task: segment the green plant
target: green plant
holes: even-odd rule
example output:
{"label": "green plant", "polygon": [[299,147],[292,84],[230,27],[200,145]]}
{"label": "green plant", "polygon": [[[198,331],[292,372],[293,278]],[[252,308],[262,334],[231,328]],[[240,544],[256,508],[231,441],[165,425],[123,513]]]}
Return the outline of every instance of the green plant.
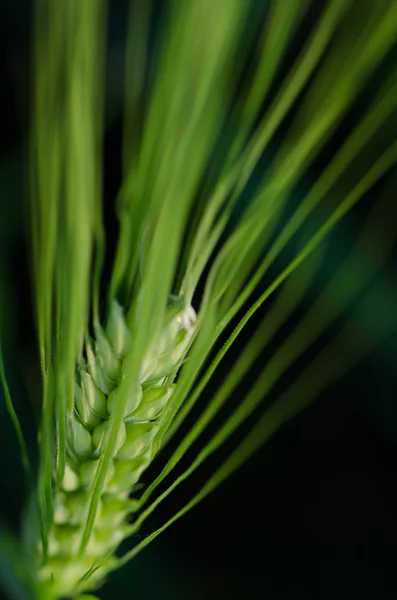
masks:
{"label": "green plant", "polygon": [[[397,81],[393,64],[343,139],[311,187],[298,201],[295,188],[394,50],[397,42],[397,5],[393,2],[331,0],[317,13],[312,3],[273,1],[268,7],[244,0],[167,1],[163,21],[157,22],[154,2],[132,2],[126,56],[122,186],[115,207],[120,225],[110,276],[104,270],[106,228],[102,222],[102,146],[106,15],[104,0],[70,0],[61,6],[50,0],[36,0],[34,40],[34,91],[30,156],[31,179],[30,222],[35,313],[43,384],[42,411],[39,438],[39,473],[26,514],[23,537],[28,582],[37,598],[73,597],[97,588],[108,573],[123,565],[233,473],[288,418],[292,417],[390,330],[387,318],[350,355],[340,351],[350,331],[358,329],[359,309],[340,334],[256,420],[252,428],[196,495],[157,531],[145,536],[123,557],[116,554],[120,541],[135,534],[158,505],[255,413],[283,374],[365,288],[389,253],[394,227],[388,230],[362,277],[346,285],[361,258],[357,249],[371,245],[367,226],[340,270],[331,277],[306,316],[284,340],[258,376],[251,375],[255,362],[303,297],[319,268],[326,235],[380,181],[385,189],[369,218],[370,232],[384,226],[397,158],[395,128]],[[263,315],[227,377],[205,403],[201,413],[156,478],[140,491],[141,476],[163,447],[182,426],[227,352],[254,315]],[[241,382],[251,376],[251,389],[200,450],[192,464],[157,496],[156,491],[225,405]],[[21,432],[2,369],[6,400],[27,461]],[[306,34],[295,58],[285,59],[297,32]],[[149,52],[153,30],[158,46],[155,61]],[[232,129],[231,144],[223,144]]]}

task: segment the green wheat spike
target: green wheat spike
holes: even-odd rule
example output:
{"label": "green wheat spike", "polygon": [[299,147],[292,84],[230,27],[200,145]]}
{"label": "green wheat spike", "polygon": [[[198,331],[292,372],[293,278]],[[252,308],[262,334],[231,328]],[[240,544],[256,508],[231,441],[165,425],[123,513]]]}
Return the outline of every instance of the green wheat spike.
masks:
{"label": "green wheat spike", "polygon": [[[125,59],[121,186],[113,207],[120,223],[114,252],[105,246],[107,224],[102,222],[102,138],[104,127],[107,3],[103,0],[34,0],[29,215],[36,331],[43,385],[39,439],[39,471],[25,510],[21,543],[21,589],[27,585],[36,600],[90,599],[111,572],[125,564],[237,470],[285,421],[310,404],[317,395],[385,337],[393,319],[385,319],[363,345],[342,353],[346,339],[357,329],[369,301],[284,393],[262,412],[255,425],[198,491],[155,532],[145,531],[146,520],[169,495],[227,441],[254,414],[285,373],[344,312],[374,278],[389,254],[396,231],[391,227],[374,262],[362,269],[359,257],[381,217],[388,221],[388,203],[397,161],[397,144],[390,123],[397,113],[397,73],[393,64],[343,141],[300,199],[295,188],[397,45],[397,4],[392,1],[331,0],[313,13],[314,2],[269,1],[267,9],[250,0],[166,0],[163,22],[156,24],[156,1],[131,1]],[[251,387],[178,478],[172,471],[218,415],[305,296],[321,268],[328,234],[380,180],[388,183],[351,254],[328,281],[294,331],[285,336],[258,376],[252,377]],[[20,444],[22,462],[28,471],[29,458],[6,380],[2,348],[0,374],[7,407]],[[232,370],[209,399],[205,389],[232,346],[238,354]],[[155,479],[147,480],[147,470],[166,444],[172,444],[176,431],[184,434]],[[241,349],[234,343],[255,314],[258,327]],[[204,395],[206,400],[194,424],[186,431],[186,418]],[[129,537],[132,548],[121,557],[117,548]],[[114,257],[109,276],[103,268],[107,251]],[[22,598],[17,576],[6,582]],[[220,144],[229,128],[233,137],[225,149]],[[344,283],[358,269],[362,275],[349,286]],[[308,236],[305,226],[315,216],[316,226]],[[247,32],[257,28],[257,38],[247,41]],[[274,140],[282,129],[282,138],[273,154]],[[296,32],[305,33],[297,49]],[[298,239],[293,255],[285,251]]]}

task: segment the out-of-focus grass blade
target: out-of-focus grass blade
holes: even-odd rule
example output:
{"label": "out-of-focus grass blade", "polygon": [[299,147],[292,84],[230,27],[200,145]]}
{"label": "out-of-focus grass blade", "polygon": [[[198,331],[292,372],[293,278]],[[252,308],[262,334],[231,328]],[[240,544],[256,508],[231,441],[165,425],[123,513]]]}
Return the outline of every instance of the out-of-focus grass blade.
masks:
{"label": "out-of-focus grass blade", "polygon": [[124,188],[118,200],[117,209],[120,226],[120,232],[116,258],[113,269],[109,294],[111,298],[120,295],[119,291],[131,258],[131,227],[138,231],[138,227],[143,221],[149,203],[139,198],[134,199],[139,206],[139,212],[135,208],[133,224],[130,215],[132,200],[129,190],[134,184],[138,160],[138,152],[141,142],[141,135],[145,118],[144,98],[146,70],[148,70],[148,50],[152,11],[152,0],[143,3],[132,0],[130,5],[126,54],[125,63],[125,94],[123,144],[123,174],[125,179]]}
{"label": "out-of-focus grass blade", "polygon": [[[43,531],[44,547],[46,543],[45,526],[52,514],[52,464],[55,447],[57,451],[57,482],[61,481],[64,469],[66,412],[74,407],[72,393],[76,361],[81,352],[83,337],[88,326],[90,286],[94,239],[98,239],[100,207],[100,147],[101,129],[100,72],[102,65],[101,46],[103,42],[104,12],[105,2],[89,0],[83,3],[72,0],[60,8],[50,1],[37,2],[35,15],[34,58],[35,85],[31,150],[32,194],[33,277],[44,383],[42,422],[40,436],[40,460],[39,493],[44,526]],[[56,420],[56,446],[53,429],[54,411]]]}
{"label": "out-of-focus grass blade", "polygon": [[258,111],[266,96],[266,94],[290,41],[302,18],[308,6],[308,2],[305,1],[292,4],[288,9],[281,3],[276,1],[271,3],[270,12],[266,19],[262,34],[257,68],[252,86],[245,101],[242,112],[242,118],[241,123],[245,125],[247,129],[252,125],[252,120],[257,115]]}
{"label": "out-of-focus grass blade", "polygon": [[329,43],[334,32],[348,7],[352,3],[338,0],[333,0],[327,7],[312,35],[303,49],[298,62],[277,95],[271,106],[262,119],[256,131],[242,155],[238,160],[221,178],[208,202],[208,206],[198,229],[191,251],[187,268],[187,273],[192,269],[199,256],[205,248],[206,239],[215,222],[216,216],[230,193],[233,192],[227,206],[233,205],[246,184],[256,164],[268,143],[288,112],[317,65]]}
{"label": "out-of-focus grass blade", "polygon": [[130,5],[127,44],[125,63],[125,92],[124,115],[123,150],[124,173],[127,178],[134,172],[134,162],[137,158],[140,141],[141,122],[144,117],[143,112],[143,95],[145,87],[146,72],[149,68],[148,61],[148,52],[152,10],[152,0],[143,3],[132,0]]}
{"label": "out-of-focus grass blade", "polygon": [[20,451],[22,464],[24,468],[26,477],[27,489],[29,491],[32,482],[31,475],[31,469],[29,457],[25,441],[20,423],[13,404],[5,373],[4,362],[1,341],[0,339],[0,382],[3,390],[5,402],[18,440]]}
{"label": "out-of-focus grass blade", "polygon": [[[312,211],[325,196],[365,145],[394,111],[397,105],[397,85],[395,84],[386,88],[372,108],[338,151],[334,158],[325,169],[306,196],[298,206],[294,214],[284,227],[282,231],[266,255],[262,263],[250,281],[245,287],[223,320],[223,324],[227,324],[248,299],[274,260],[280,253],[305,221]],[[271,190],[264,189],[264,194],[270,194]]]}
{"label": "out-of-focus grass blade", "polygon": [[[143,124],[142,143],[130,177],[125,182],[121,191],[119,216],[122,220],[115,269],[117,280],[122,279],[128,297],[137,274],[138,256],[147,279],[147,272],[150,268],[151,240],[158,235],[160,216],[166,211],[173,216],[172,234],[168,239],[168,246],[179,245],[180,219],[186,219],[188,210],[219,131],[225,109],[229,102],[233,67],[241,29],[248,6],[239,0],[231,0],[227,6],[223,3],[213,3],[206,0],[199,3],[170,2],[170,13],[167,17],[160,54],[146,117]],[[148,255],[142,255],[142,235],[147,239]],[[167,262],[163,260],[165,276],[168,270]],[[112,293],[117,293],[114,280],[111,287]],[[145,230],[143,231],[143,217],[145,217]]]}
{"label": "out-of-focus grass blade", "polygon": [[[376,22],[371,24],[371,31],[361,31],[355,47],[345,56],[351,34],[348,20],[333,51],[329,55],[310,89],[302,106],[296,115],[292,129],[284,142],[271,170],[269,187],[275,192],[282,181],[282,186],[288,186],[290,180],[295,179],[306,165],[308,161],[312,161],[323,146],[351,103],[357,97],[365,83],[376,70],[379,64],[396,41],[397,31],[397,10],[395,5]],[[393,72],[393,82],[397,81]]]}
{"label": "out-of-focus grass blade", "polygon": [[[363,81],[372,72],[395,40],[397,33],[397,9],[392,7],[382,18],[365,45],[365,52],[360,51],[357,57],[353,52],[354,61],[348,63],[349,67],[336,83],[331,94],[319,98],[315,88],[308,96],[308,107],[304,106],[306,120],[298,114],[295,122],[297,131],[292,140],[286,140],[271,169],[271,173],[262,193],[264,198],[260,194],[255,202],[264,201],[265,196],[275,196],[292,184],[302,171],[308,156],[312,160],[327,138],[326,134],[331,124],[335,124],[341,117],[348,104],[358,92]],[[350,138],[338,152],[333,161],[326,169],[309,195],[298,207],[294,215],[269,252],[257,274],[237,301],[225,321],[229,321],[250,295],[269,266],[326,192],[354,158],[362,147],[396,108],[397,91],[395,85],[395,73],[393,73],[389,83],[379,95],[375,104]],[[334,63],[340,64],[342,50],[330,55],[330,68],[327,64],[321,72],[319,90],[324,92],[324,77],[336,69]],[[322,110],[326,105],[327,111]],[[347,44],[342,44],[343,49]]]}
{"label": "out-of-focus grass blade", "polygon": [[286,50],[308,6],[308,2],[304,1],[291,3],[287,10],[283,2],[272,1],[261,35],[260,47],[256,61],[258,62],[253,81],[243,105],[238,120],[238,127],[228,158],[228,164],[233,163],[242,147],[244,141],[252,126],[262,104],[265,100],[271,84]]}
{"label": "out-of-focus grass blade", "polygon": [[[323,146],[366,80],[369,78],[395,41],[397,30],[397,10],[390,4],[386,11],[377,11],[375,7],[368,6],[367,21],[376,16],[369,32],[361,27],[358,37],[366,45],[363,53],[361,44],[357,43],[347,60],[342,61],[351,33],[348,24],[353,16],[349,14],[338,40],[331,48],[324,65],[307,93],[303,106],[296,116],[294,128],[282,145],[271,168],[263,189],[256,198],[255,203],[265,203],[290,189],[305,167],[308,160],[312,161]],[[244,172],[251,173],[257,159],[285,113],[278,112],[283,104],[280,99],[288,98],[296,83],[302,76],[307,77],[313,68],[312,62],[307,63],[306,54],[287,85],[287,93],[281,91],[273,109],[269,110],[263,120],[263,128],[259,127],[242,159],[237,189],[232,193],[235,199],[248,179]],[[210,230],[216,213],[215,209],[217,205],[215,198],[223,196],[215,194],[213,204],[209,204],[209,211],[202,222],[190,260],[190,267],[193,268],[195,253],[200,249],[199,240],[205,240],[204,232]],[[258,273],[234,307],[233,313],[242,305],[262,276]],[[321,23],[315,31],[313,45],[315,49],[320,40],[326,40],[321,32]],[[378,114],[385,120],[391,108],[395,108],[395,102],[391,105],[379,108]],[[259,273],[263,274],[272,256],[273,248],[265,261],[265,265]],[[329,36],[327,14],[322,22]],[[335,79],[335,83],[330,90],[324,83]],[[235,259],[231,254],[229,258],[234,265],[234,272],[237,272]],[[334,74],[341,63],[344,67],[341,73],[338,69],[338,78]],[[252,247],[255,241],[255,236],[250,236]],[[247,245],[243,250],[248,253],[249,249]],[[229,239],[229,244],[233,244],[233,239]],[[222,251],[226,254],[227,250],[226,246]],[[286,107],[292,105],[288,100]],[[392,92],[387,98],[392,98]],[[370,136],[374,130],[368,132]],[[198,278],[196,273],[194,281]]]}

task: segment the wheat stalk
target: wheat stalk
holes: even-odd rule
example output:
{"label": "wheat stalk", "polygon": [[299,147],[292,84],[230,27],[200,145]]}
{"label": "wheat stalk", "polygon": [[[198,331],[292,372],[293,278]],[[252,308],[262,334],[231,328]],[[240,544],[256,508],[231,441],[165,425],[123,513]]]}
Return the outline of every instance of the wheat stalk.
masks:
{"label": "wheat stalk", "polygon": [[[150,39],[157,26],[151,2],[132,2],[126,57],[122,184],[115,208],[120,225],[111,273],[104,285],[105,228],[102,223],[101,161],[106,17],[104,0],[70,0],[61,6],[50,0],[36,0],[34,43],[34,93],[31,142],[31,223],[32,265],[37,334],[43,381],[42,413],[39,436],[39,473],[24,520],[23,545],[28,584],[36,598],[76,597],[97,588],[111,571],[123,565],[212,491],[252,455],[284,421],[308,405],[318,393],[386,335],[389,324],[379,328],[368,346],[362,343],[348,358],[340,352],[352,325],[272,404],[193,498],[156,531],[145,535],[123,556],[118,556],[118,544],[138,532],[157,506],[224,444],[256,411],[286,371],[364,289],[388,255],[395,231],[391,226],[383,248],[364,277],[335,302],[334,291],[356,265],[354,251],[293,333],[287,335],[258,377],[253,377],[250,391],[197,454],[190,467],[171,481],[173,469],[219,413],[306,293],[319,268],[327,235],[378,182],[386,179],[385,192],[368,220],[373,231],[382,213],[390,214],[388,201],[397,155],[397,143],[389,125],[397,107],[397,80],[394,66],[317,178],[303,198],[291,207],[290,201],[305,169],[314,161],[397,42],[397,6],[391,2],[329,1],[317,13],[312,3],[272,1],[268,8],[242,0],[203,0],[167,3],[168,16],[158,34],[159,53],[154,68],[150,61]],[[173,437],[204,393],[215,371],[250,319],[262,311],[257,330],[243,347],[229,376],[205,403],[195,424],[174,447]],[[173,448],[169,459],[152,482],[141,478],[166,443]],[[284,59],[297,31],[306,33],[302,46],[279,84]],[[281,142],[262,175],[258,165],[288,119]],[[23,438],[0,362],[7,404],[27,460]],[[221,152],[220,167],[214,151],[230,126],[233,130],[233,143]],[[327,204],[310,236],[303,228],[310,215]],[[299,232],[302,236],[292,257],[282,254]],[[248,194],[256,176],[255,189],[236,218],[242,194]],[[269,281],[266,277],[281,255],[283,265]],[[366,247],[370,234],[365,226],[357,247]],[[266,301],[278,293],[275,303],[263,311]],[[246,42],[247,32],[255,32],[253,45]],[[163,481],[168,485],[160,495],[156,492]]]}

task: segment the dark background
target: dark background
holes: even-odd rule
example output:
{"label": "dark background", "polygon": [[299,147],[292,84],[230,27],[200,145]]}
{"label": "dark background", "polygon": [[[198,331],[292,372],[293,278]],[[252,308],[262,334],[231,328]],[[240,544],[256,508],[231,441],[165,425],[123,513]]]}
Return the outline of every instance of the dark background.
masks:
{"label": "dark background", "polygon": [[[396,358],[397,340],[395,330],[379,348],[341,380],[325,391],[312,407],[284,426],[248,464],[201,504],[161,536],[129,565],[112,577],[99,594],[102,599],[131,598],[216,599],[265,598],[271,600],[298,598],[321,599],[369,597],[386,600],[396,597],[397,521],[396,464],[397,455]],[[35,453],[34,411],[27,399],[37,386],[37,366],[32,358],[35,351],[24,218],[23,204],[27,188],[25,167],[26,135],[29,113],[29,31],[32,9],[27,1],[0,3],[0,204],[0,308],[7,341],[6,362],[9,382],[28,440],[30,451]],[[121,124],[117,108],[120,99],[122,68],[118,52],[123,37],[124,3],[113,2],[109,40],[109,114],[115,115],[107,127],[105,142],[105,188],[107,207],[112,205],[119,181],[119,148]],[[23,477],[13,430],[2,401],[0,407],[0,455],[2,459],[0,506],[0,519],[16,531],[22,507]],[[148,521],[147,532],[160,525],[196,486],[194,481]],[[339,249],[345,230],[339,229],[332,235],[330,248]],[[352,230],[362,214],[356,211],[347,223]],[[383,307],[374,307],[373,319]],[[391,273],[394,265],[391,260],[386,270]],[[110,223],[110,235],[115,223]]]}

